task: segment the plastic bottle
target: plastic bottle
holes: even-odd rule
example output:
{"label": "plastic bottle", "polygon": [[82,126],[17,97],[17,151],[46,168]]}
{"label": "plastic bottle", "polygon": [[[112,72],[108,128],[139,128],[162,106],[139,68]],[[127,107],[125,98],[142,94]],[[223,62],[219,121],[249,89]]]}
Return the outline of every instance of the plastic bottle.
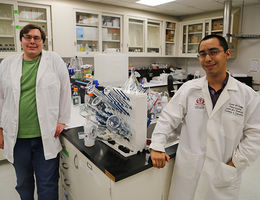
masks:
{"label": "plastic bottle", "polygon": [[91,104],[94,98],[94,94],[92,93],[87,94],[89,95],[89,99],[88,103]]}
{"label": "plastic bottle", "polygon": [[74,88],[73,95],[72,94],[73,105],[79,105],[81,103],[81,99],[78,91],[78,88]]}
{"label": "plastic bottle", "polygon": [[86,103],[91,104],[92,101],[94,97],[94,94],[92,93],[85,93],[84,100],[86,106],[88,104]]}

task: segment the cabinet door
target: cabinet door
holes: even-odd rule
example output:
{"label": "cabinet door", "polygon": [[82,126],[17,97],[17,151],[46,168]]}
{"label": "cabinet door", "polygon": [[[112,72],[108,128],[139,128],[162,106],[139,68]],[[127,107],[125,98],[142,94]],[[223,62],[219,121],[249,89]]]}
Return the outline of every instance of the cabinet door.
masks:
{"label": "cabinet door", "polygon": [[39,5],[35,4],[32,4],[18,3],[18,7],[19,19],[18,17],[20,29],[22,29],[25,25],[30,24],[34,24],[39,26],[42,28],[46,35],[46,41],[45,41],[43,49],[46,50],[52,50],[52,34],[51,36],[52,30],[51,32],[50,7],[48,6]]}
{"label": "cabinet door", "polygon": [[172,158],[168,164],[167,162],[165,167],[161,169],[154,168],[150,168],[124,179],[117,182],[111,182],[112,200],[123,200],[121,199],[128,200],[167,200],[172,176],[174,160]]}
{"label": "cabinet door", "polygon": [[175,45],[175,33],[176,23],[174,22],[165,22],[166,27],[165,32],[165,55],[172,56],[174,55]]}
{"label": "cabinet door", "polygon": [[182,49],[182,53],[186,56],[190,56],[195,57],[197,54],[198,46],[200,41],[204,35],[204,28],[203,28],[205,23],[201,22],[196,23],[183,25],[183,40],[182,45],[183,43]]}
{"label": "cabinet door", "polygon": [[78,184],[76,177],[78,172],[77,169],[78,165],[77,161],[77,157],[78,151],[73,146],[70,142],[63,137],[60,137],[61,143],[63,148],[60,154],[60,196],[63,197],[67,198],[68,195],[72,198],[70,199],[77,200]]}
{"label": "cabinet door", "polygon": [[211,22],[211,34],[223,36],[223,18],[215,18],[217,19],[212,19]]}
{"label": "cabinet door", "polygon": [[6,55],[11,52],[15,52],[17,51],[16,38],[15,28],[14,9],[14,4],[2,3],[0,3],[0,58],[2,58]]}
{"label": "cabinet door", "polygon": [[161,22],[152,21],[148,21],[147,24],[147,53],[161,54]]}
{"label": "cabinet door", "polygon": [[105,200],[103,199],[109,200],[111,199],[110,188],[110,183],[111,181],[104,172],[103,172],[81,153],[79,153],[78,156],[78,171],[77,175],[78,188],[81,193],[78,197],[79,200],[83,199],[86,197],[90,198],[88,199]]}
{"label": "cabinet door", "polygon": [[128,21],[128,52],[140,53],[145,52],[145,20],[132,18],[129,18]]}
{"label": "cabinet door", "polygon": [[66,194],[70,194],[74,200],[90,199],[101,200],[111,200],[110,187],[110,179],[98,168],[85,156],[80,152],[66,139],[62,137],[61,139],[63,150],[64,158],[60,159],[64,161],[62,162],[67,164],[60,166],[63,172],[61,172],[65,177],[63,187],[66,192]]}
{"label": "cabinet door", "polygon": [[93,52],[98,52],[100,48],[99,45],[99,27],[100,15],[96,13],[76,12],[76,37],[77,53],[83,52],[81,53],[87,55],[88,55]]}
{"label": "cabinet door", "polygon": [[121,44],[122,40],[121,27],[121,21],[122,17],[120,16],[102,15],[102,52],[121,52]]}
{"label": "cabinet door", "polygon": [[188,53],[197,53],[197,51],[199,43],[203,36],[203,23],[198,23],[196,24],[188,25],[188,40],[187,47],[188,45],[187,52]]}

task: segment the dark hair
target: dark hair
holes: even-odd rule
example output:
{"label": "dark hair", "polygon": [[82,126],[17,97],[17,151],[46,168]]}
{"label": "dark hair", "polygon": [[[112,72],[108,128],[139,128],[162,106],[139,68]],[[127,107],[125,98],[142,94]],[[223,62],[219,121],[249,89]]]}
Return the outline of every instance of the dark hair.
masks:
{"label": "dark hair", "polygon": [[20,41],[22,41],[22,39],[23,35],[28,33],[30,30],[34,29],[38,29],[40,31],[42,40],[43,40],[43,44],[45,41],[46,37],[45,33],[42,29],[42,28],[36,25],[32,24],[29,24],[25,26],[21,29],[20,34]]}
{"label": "dark hair", "polygon": [[225,38],[221,36],[217,35],[208,35],[204,37],[200,42],[198,48],[198,53],[199,51],[201,42],[212,38],[217,38],[219,42],[220,46],[222,46],[225,52],[229,49],[228,44]]}

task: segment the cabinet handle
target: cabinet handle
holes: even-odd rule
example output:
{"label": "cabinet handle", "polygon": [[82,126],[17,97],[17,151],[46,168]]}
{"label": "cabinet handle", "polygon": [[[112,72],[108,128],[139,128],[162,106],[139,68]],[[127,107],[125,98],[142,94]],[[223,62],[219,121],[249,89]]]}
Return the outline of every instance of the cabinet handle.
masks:
{"label": "cabinet handle", "polygon": [[92,166],[88,161],[87,163],[87,167],[91,170],[92,170]]}
{"label": "cabinet handle", "polygon": [[69,167],[67,163],[62,163],[62,167],[65,169],[69,169]]}
{"label": "cabinet handle", "polygon": [[80,168],[78,166],[78,158],[77,154],[75,154],[74,159],[74,165],[76,169]]}

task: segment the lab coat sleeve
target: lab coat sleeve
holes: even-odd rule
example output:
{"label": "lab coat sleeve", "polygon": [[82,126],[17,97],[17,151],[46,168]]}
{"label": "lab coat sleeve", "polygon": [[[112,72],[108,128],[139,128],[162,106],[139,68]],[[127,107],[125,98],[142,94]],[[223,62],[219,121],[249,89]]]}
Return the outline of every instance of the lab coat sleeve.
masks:
{"label": "lab coat sleeve", "polygon": [[167,139],[170,134],[174,132],[174,131],[179,125],[182,121],[186,108],[186,104],[185,91],[184,87],[181,87],[170,101],[163,110],[158,120],[152,135],[151,142],[151,146],[150,144],[149,148],[157,151],[165,152],[165,146],[167,142]]}
{"label": "lab coat sleeve", "polygon": [[58,70],[59,74],[58,74],[60,81],[61,85],[60,89],[60,93],[59,112],[58,123],[68,124],[70,122],[71,110],[71,89],[69,76],[68,71],[66,65],[59,55],[57,55]]}
{"label": "lab coat sleeve", "polygon": [[260,111],[260,97],[257,93],[252,99],[248,104],[248,108],[245,114],[246,116],[245,124],[243,132],[243,138],[238,146],[235,150],[232,157],[232,161],[237,169],[239,170],[243,170],[253,162],[257,159],[256,158],[260,155],[260,119],[259,115]]}
{"label": "lab coat sleeve", "polygon": [[2,110],[4,98],[3,90],[2,86],[3,84],[2,80],[3,82],[2,78],[3,70],[3,62],[1,62],[0,65],[0,129],[2,126]]}

